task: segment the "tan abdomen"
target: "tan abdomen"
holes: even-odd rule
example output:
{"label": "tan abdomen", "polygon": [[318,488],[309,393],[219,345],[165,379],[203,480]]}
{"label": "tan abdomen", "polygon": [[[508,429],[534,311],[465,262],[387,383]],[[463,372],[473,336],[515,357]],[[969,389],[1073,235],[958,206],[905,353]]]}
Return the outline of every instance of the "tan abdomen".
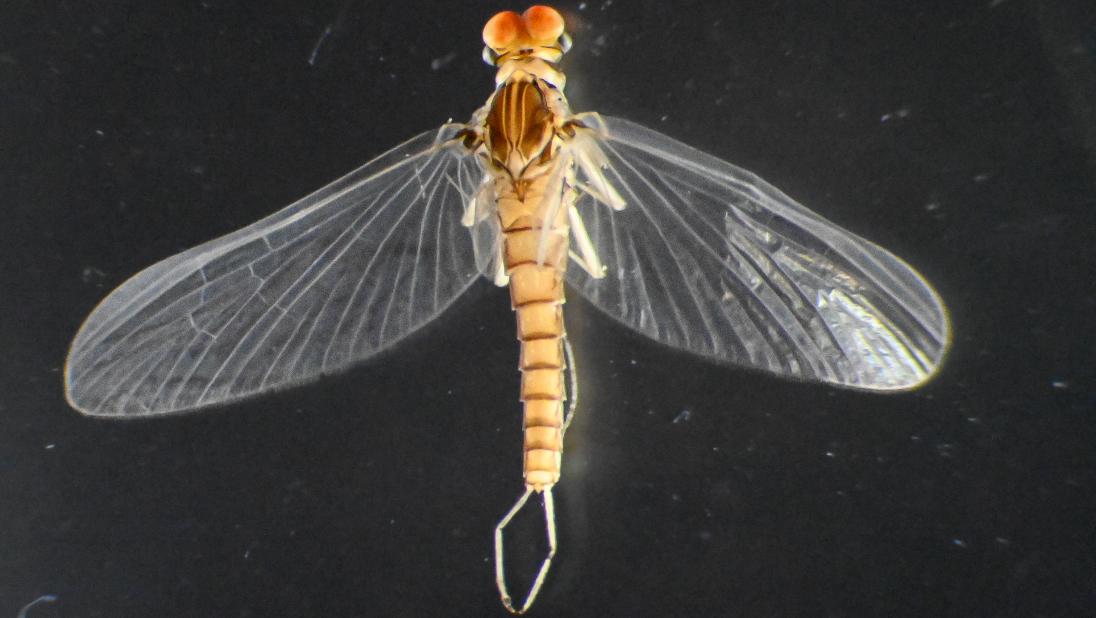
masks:
{"label": "tan abdomen", "polygon": [[[529,182],[520,198],[515,194],[501,196],[498,201],[500,221],[504,235],[504,259],[509,276],[512,304],[516,313],[518,338],[521,343],[521,398],[524,408],[524,476],[527,484],[538,490],[548,488],[559,480],[562,447],[564,386],[563,379],[564,359],[562,339],[565,335],[562,315],[564,270],[566,266],[568,233],[566,207],[560,207],[551,221],[545,221],[543,193],[548,180],[546,176]],[[538,249],[543,241],[543,260],[538,264]]]}

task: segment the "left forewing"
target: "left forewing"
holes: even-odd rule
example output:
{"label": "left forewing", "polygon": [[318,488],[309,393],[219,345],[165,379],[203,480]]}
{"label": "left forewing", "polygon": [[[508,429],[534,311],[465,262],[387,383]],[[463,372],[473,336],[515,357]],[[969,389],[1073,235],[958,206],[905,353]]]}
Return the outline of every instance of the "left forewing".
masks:
{"label": "left forewing", "polygon": [[450,129],[424,133],[292,205],[248,227],[161,261],[119,286],[89,316],[71,346],[64,376],[69,403],[89,415],[136,416],[175,412],[241,398],[336,371],[389,346],[437,316],[478,276],[468,231],[461,223],[461,213],[483,178],[483,171],[469,151],[446,141]]}

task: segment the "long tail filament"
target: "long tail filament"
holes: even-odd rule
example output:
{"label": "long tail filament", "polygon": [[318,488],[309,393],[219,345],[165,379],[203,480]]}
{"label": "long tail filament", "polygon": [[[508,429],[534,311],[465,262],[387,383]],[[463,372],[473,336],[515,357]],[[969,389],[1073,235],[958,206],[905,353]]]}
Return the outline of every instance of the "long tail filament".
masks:
{"label": "long tail filament", "polygon": [[548,545],[548,552],[543,560],[524,602],[517,607],[514,606],[506,583],[504,563],[504,544],[503,540],[504,530],[516,514],[523,508],[531,494],[535,491],[532,486],[527,486],[525,491],[505,516],[500,520],[495,529],[495,554],[496,582],[503,606],[512,613],[518,615],[524,614],[531,607],[543,584],[557,549],[557,544],[554,505],[551,486],[542,490],[542,495]]}

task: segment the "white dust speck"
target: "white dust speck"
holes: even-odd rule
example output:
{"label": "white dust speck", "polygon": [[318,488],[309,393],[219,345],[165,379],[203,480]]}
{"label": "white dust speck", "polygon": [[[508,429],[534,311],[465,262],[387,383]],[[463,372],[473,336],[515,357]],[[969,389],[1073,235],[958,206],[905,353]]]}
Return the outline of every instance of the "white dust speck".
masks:
{"label": "white dust speck", "polygon": [[44,448],[47,450],[51,450],[55,448],[57,444],[53,443],[48,443],[50,444],[46,444]]}
{"label": "white dust speck", "polygon": [[591,54],[595,56],[600,56],[607,44],[607,38],[605,34],[601,34],[592,41],[588,49]]}
{"label": "white dust speck", "polygon": [[879,122],[888,122],[894,119],[903,119],[908,117],[911,113],[908,108],[901,108],[893,112],[889,112],[882,115]]}
{"label": "white dust speck", "polygon": [[691,417],[691,411],[687,409],[683,409],[672,421],[674,424],[678,424],[689,421]]}
{"label": "white dust speck", "polygon": [[961,548],[967,548],[967,542],[961,539],[957,538],[953,538],[951,541],[954,546]]}
{"label": "white dust speck", "polygon": [[456,51],[452,51],[441,57],[431,60],[431,70],[437,71],[451,64],[457,56]]}
{"label": "white dust speck", "polygon": [[81,273],[81,279],[85,284],[96,283],[105,278],[106,274],[101,270],[92,266],[85,266]]}
{"label": "white dust speck", "polygon": [[1070,387],[1070,383],[1065,380],[1055,380],[1050,383],[1052,387],[1058,390],[1065,390]]}

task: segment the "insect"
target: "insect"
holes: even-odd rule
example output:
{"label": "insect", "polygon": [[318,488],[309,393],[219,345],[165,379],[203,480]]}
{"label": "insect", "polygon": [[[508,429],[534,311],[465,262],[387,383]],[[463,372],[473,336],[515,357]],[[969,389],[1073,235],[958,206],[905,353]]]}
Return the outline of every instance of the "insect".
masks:
{"label": "insect", "polygon": [[[819,217],[753,174],[628,120],[569,110],[559,63],[572,44],[561,15],[552,8],[535,5],[523,13],[499,12],[484,26],[484,60],[497,70],[495,91],[469,121],[418,135],[331,184],[252,225],[156,263],[115,289],[87,318],[72,344],[63,378],[69,403],[88,415],[127,417],[176,413],[232,401],[312,379],[377,354],[439,316],[481,276],[509,289],[521,351],[525,492],[495,528],[496,579],[503,605],[520,614],[533,604],[557,548],[552,489],[559,480],[563,438],[577,401],[574,362],[563,321],[565,285],[613,318],[652,339],[700,355],[785,376],[874,391],[909,390],[936,372],[950,340],[949,325],[942,301],[919,274],[887,251]],[[506,587],[502,534],[513,516],[536,494],[541,494],[549,548],[523,604],[514,604]]]}

